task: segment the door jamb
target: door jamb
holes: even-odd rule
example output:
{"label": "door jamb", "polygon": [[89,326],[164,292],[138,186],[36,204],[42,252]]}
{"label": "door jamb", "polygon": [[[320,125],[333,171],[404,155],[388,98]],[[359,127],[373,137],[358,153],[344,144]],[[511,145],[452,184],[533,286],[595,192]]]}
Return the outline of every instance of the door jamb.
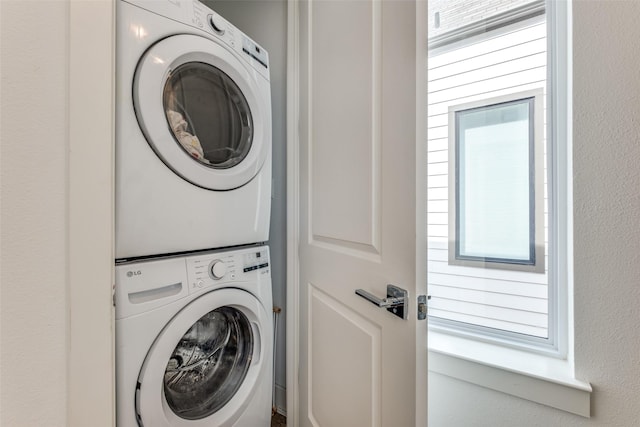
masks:
{"label": "door jamb", "polygon": [[[68,109],[67,242],[66,252],[67,266],[67,385],[66,395],[67,426],[78,427],[89,425],[115,426],[115,383],[114,320],[112,301],[113,265],[114,184],[113,179],[115,42],[115,0],[101,0],[97,1],[68,1],[69,44],[68,49],[68,97],[66,101]],[[89,60],[86,53],[88,48],[91,52]]]}
{"label": "door jamb", "polygon": [[299,427],[299,353],[298,349],[299,339],[299,261],[298,252],[300,236],[299,225],[299,137],[298,129],[299,117],[299,19],[299,0],[287,0],[287,7],[287,155],[287,250],[286,341],[286,347],[287,425],[294,427]]}

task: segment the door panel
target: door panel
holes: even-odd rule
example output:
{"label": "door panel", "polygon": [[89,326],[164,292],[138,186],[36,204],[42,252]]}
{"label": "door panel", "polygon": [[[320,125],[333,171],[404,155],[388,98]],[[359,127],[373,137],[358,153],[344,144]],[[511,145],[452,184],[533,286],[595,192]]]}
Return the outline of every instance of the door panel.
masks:
{"label": "door panel", "polygon": [[312,207],[310,221],[313,240],[371,253],[379,253],[380,215],[378,195],[380,191],[380,108],[381,2],[355,1],[339,2],[316,1],[311,4],[311,29],[319,29],[313,32],[308,58],[313,70],[309,75],[309,84],[313,96],[310,100],[310,194]]}
{"label": "door panel", "polygon": [[[417,321],[416,296],[426,291],[426,280],[418,278],[416,260],[417,236],[422,235],[416,220],[416,147],[420,135],[417,108],[427,100],[421,97],[419,78],[426,78],[426,66],[422,74],[417,59],[418,6],[414,0],[328,1],[314,0],[299,2],[300,109],[299,164],[300,175],[299,310],[299,421],[300,426],[331,427],[407,427],[426,424],[426,321]],[[363,289],[384,298],[388,282],[408,290],[408,319],[404,320],[356,295],[355,289]],[[422,53],[426,58],[426,34]]]}
{"label": "door panel", "polygon": [[[310,321],[308,333],[309,339],[309,417],[314,425],[335,426],[380,425],[380,390],[379,386],[381,373],[380,355],[381,335],[380,327],[344,304],[332,298],[317,287],[309,283],[309,313]],[[356,359],[347,355],[367,355],[366,359]],[[343,405],[344,396],[349,396],[349,405]],[[336,384],[340,384],[340,389],[336,390]]]}

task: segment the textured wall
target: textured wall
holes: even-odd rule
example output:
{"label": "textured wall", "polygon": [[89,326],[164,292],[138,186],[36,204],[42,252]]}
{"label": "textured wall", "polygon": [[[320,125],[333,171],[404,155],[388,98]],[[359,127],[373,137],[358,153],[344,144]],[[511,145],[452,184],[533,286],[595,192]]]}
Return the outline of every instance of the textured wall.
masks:
{"label": "textured wall", "polygon": [[574,121],[575,267],[575,309],[576,367],[577,375],[592,382],[595,390],[594,415],[601,425],[624,426],[638,425],[640,418],[640,264],[640,61],[640,25],[640,2],[631,0],[619,1],[583,1],[576,2],[574,20]]}
{"label": "textured wall", "polygon": [[640,33],[640,2],[575,0],[573,5],[574,71],[574,148],[573,159],[574,177],[575,337],[576,371],[578,378],[591,382],[594,389],[592,397],[592,419],[586,419],[435,374],[430,376],[430,427],[466,427],[470,426],[513,427],[636,426],[640,417],[640,307],[640,141],[640,62],[638,58]]}
{"label": "textured wall", "polygon": [[1,24],[1,168],[1,291],[0,376],[1,402],[0,426],[66,426],[67,357],[67,264],[66,251],[67,239],[67,152],[68,4],[62,1],[31,2],[3,0],[0,4]]}

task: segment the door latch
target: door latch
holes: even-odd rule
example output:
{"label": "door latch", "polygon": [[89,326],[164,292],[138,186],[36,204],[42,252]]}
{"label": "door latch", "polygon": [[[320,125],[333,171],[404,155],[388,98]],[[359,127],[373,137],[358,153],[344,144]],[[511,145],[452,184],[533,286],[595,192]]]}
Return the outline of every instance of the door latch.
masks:
{"label": "door latch", "polygon": [[418,311],[417,316],[418,320],[425,320],[427,316],[427,312],[428,308],[427,305],[427,301],[431,299],[431,295],[419,295],[418,298]]}
{"label": "door latch", "polygon": [[383,308],[395,315],[403,319],[407,319],[408,313],[406,305],[408,295],[407,291],[396,286],[389,284],[387,286],[387,297],[382,299],[375,296],[367,291],[358,288],[355,293],[377,306]]}

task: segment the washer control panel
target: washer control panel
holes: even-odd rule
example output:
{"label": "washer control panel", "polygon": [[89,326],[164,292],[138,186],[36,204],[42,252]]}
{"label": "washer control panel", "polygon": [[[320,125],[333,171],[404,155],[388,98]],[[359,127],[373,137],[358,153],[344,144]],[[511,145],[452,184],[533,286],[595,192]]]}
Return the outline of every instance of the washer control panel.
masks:
{"label": "washer control panel", "polygon": [[245,254],[244,259],[243,268],[243,272],[246,273],[262,269],[269,267],[268,253],[267,255],[266,252],[258,251],[257,252]]}
{"label": "washer control panel", "polygon": [[234,282],[243,282],[255,280],[256,276],[262,274],[268,274],[270,270],[269,251],[267,246],[249,248],[231,252],[214,252],[193,256],[186,259],[186,265],[190,292],[196,292],[201,289],[217,286],[228,285]]}
{"label": "washer control panel", "polygon": [[227,265],[224,260],[216,259],[211,262],[209,266],[209,273],[211,278],[215,280],[219,280],[223,278],[226,274],[227,270]]}

